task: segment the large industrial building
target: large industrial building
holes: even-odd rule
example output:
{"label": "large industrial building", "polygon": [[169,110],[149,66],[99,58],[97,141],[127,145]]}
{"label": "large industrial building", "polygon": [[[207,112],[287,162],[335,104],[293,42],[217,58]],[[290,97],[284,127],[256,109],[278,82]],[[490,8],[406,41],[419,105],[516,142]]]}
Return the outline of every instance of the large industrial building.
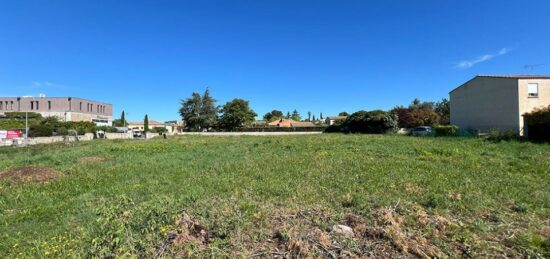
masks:
{"label": "large industrial building", "polygon": [[73,97],[0,97],[0,114],[3,114],[7,112],[30,112],[39,113],[44,117],[56,117],[63,121],[88,121],[96,123],[99,126],[112,126],[112,105],[108,103],[94,101]]}

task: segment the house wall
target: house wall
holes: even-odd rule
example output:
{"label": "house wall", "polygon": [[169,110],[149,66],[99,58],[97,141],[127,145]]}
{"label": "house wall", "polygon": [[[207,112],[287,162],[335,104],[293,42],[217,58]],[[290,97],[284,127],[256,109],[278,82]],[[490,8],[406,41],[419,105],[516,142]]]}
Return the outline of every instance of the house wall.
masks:
{"label": "house wall", "polygon": [[518,79],[508,78],[476,77],[450,93],[450,109],[451,123],[460,127],[479,130],[481,132],[487,132],[493,129],[500,130],[511,130],[520,133],[518,94]]}
{"label": "house wall", "polygon": [[[523,129],[524,125],[524,121],[522,115],[532,111],[536,108],[547,107],[550,105],[550,79],[520,79],[518,87],[519,111],[518,117],[520,128]],[[528,83],[538,83],[538,89],[539,97],[528,97]]]}

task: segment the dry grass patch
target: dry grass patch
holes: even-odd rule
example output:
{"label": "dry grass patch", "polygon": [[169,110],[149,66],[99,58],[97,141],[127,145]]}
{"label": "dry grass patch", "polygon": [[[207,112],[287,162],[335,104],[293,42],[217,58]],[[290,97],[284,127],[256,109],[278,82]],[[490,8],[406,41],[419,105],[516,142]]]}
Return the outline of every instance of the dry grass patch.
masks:
{"label": "dry grass patch", "polygon": [[18,182],[47,182],[59,177],[63,174],[61,172],[47,167],[37,166],[24,166],[22,167],[14,167],[0,173],[0,179],[9,179]]}
{"label": "dry grass patch", "polygon": [[83,157],[79,159],[79,163],[100,163],[105,161],[106,159],[106,158],[98,156],[89,156],[87,157]]}

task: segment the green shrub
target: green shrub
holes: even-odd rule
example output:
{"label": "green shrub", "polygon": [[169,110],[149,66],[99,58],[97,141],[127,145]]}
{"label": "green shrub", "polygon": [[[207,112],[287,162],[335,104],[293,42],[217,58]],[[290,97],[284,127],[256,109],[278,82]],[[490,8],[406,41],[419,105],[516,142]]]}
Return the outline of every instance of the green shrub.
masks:
{"label": "green shrub", "polygon": [[331,125],[326,128],[325,128],[324,132],[327,133],[338,133],[342,132],[342,126],[338,124],[333,124],[335,125]]}
{"label": "green shrub", "polygon": [[536,109],[529,113],[524,114],[525,122],[525,126],[527,130],[527,136],[529,140],[534,141],[546,141],[550,142],[550,106],[544,108]]}
{"label": "green shrub", "polygon": [[396,132],[398,127],[397,116],[394,114],[380,110],[375,110],[373,111],[359,111],[354,113],[346,119],[342,126],[345,132],[354,133],[366,133],[379,134],[392,132]]}
{"label": "green shrub", "polygon": [[510,130],[506,131],[491,130],[488,135],[487,140],[494,142],[509,141],[513,140],[517,140],[519,139],[519,135],[515,132]]}
{"label": "green shrub", "polygon": [[451,125],[448,125],[444,126],[437,126],[433,128],[435,136],[458,136],[459,129],[457,126]]}
{"label": "green shrub", "polygon": [[23,121],[12,119],[8,119],[10,120],[0,120],[0,130],[10,130],[21,129],[25,128],[25,122]]}
{"label": "green shrub", "polygon": [[53,135],[53,130],[49,125],[39,124],[34,124],[36,125],[31,125],[29,128],[29,137],[48,137]]}
{"label": "green shrub", "polygon": [[163,127],[154,127],[151,131],[151,132],[156,133],[163,133],[167,132],[167,129]]}
{"label": "green shrub", "polygon": [[69,132],[68,132],[67,128],[63,127],[60,127],[55,130],[55,131],[57,135],[64,136],[68,135]]}

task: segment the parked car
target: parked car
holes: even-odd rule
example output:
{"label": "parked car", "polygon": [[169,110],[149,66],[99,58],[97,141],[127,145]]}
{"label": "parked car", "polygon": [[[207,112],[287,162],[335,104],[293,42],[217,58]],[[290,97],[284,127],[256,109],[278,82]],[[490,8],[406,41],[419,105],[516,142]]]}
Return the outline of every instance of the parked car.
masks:
{"label": "parked car", "polygon": [[432,128],[428,126],[420,126],[412,129],[410,134],[413,136],[427,136],[432,134]]}
{"label": "parked car", "polygon": [[135,138],[140,138],[142,137],[142,133],[141,131],[137,129],[133,129],[132,131],[134,139]]}

